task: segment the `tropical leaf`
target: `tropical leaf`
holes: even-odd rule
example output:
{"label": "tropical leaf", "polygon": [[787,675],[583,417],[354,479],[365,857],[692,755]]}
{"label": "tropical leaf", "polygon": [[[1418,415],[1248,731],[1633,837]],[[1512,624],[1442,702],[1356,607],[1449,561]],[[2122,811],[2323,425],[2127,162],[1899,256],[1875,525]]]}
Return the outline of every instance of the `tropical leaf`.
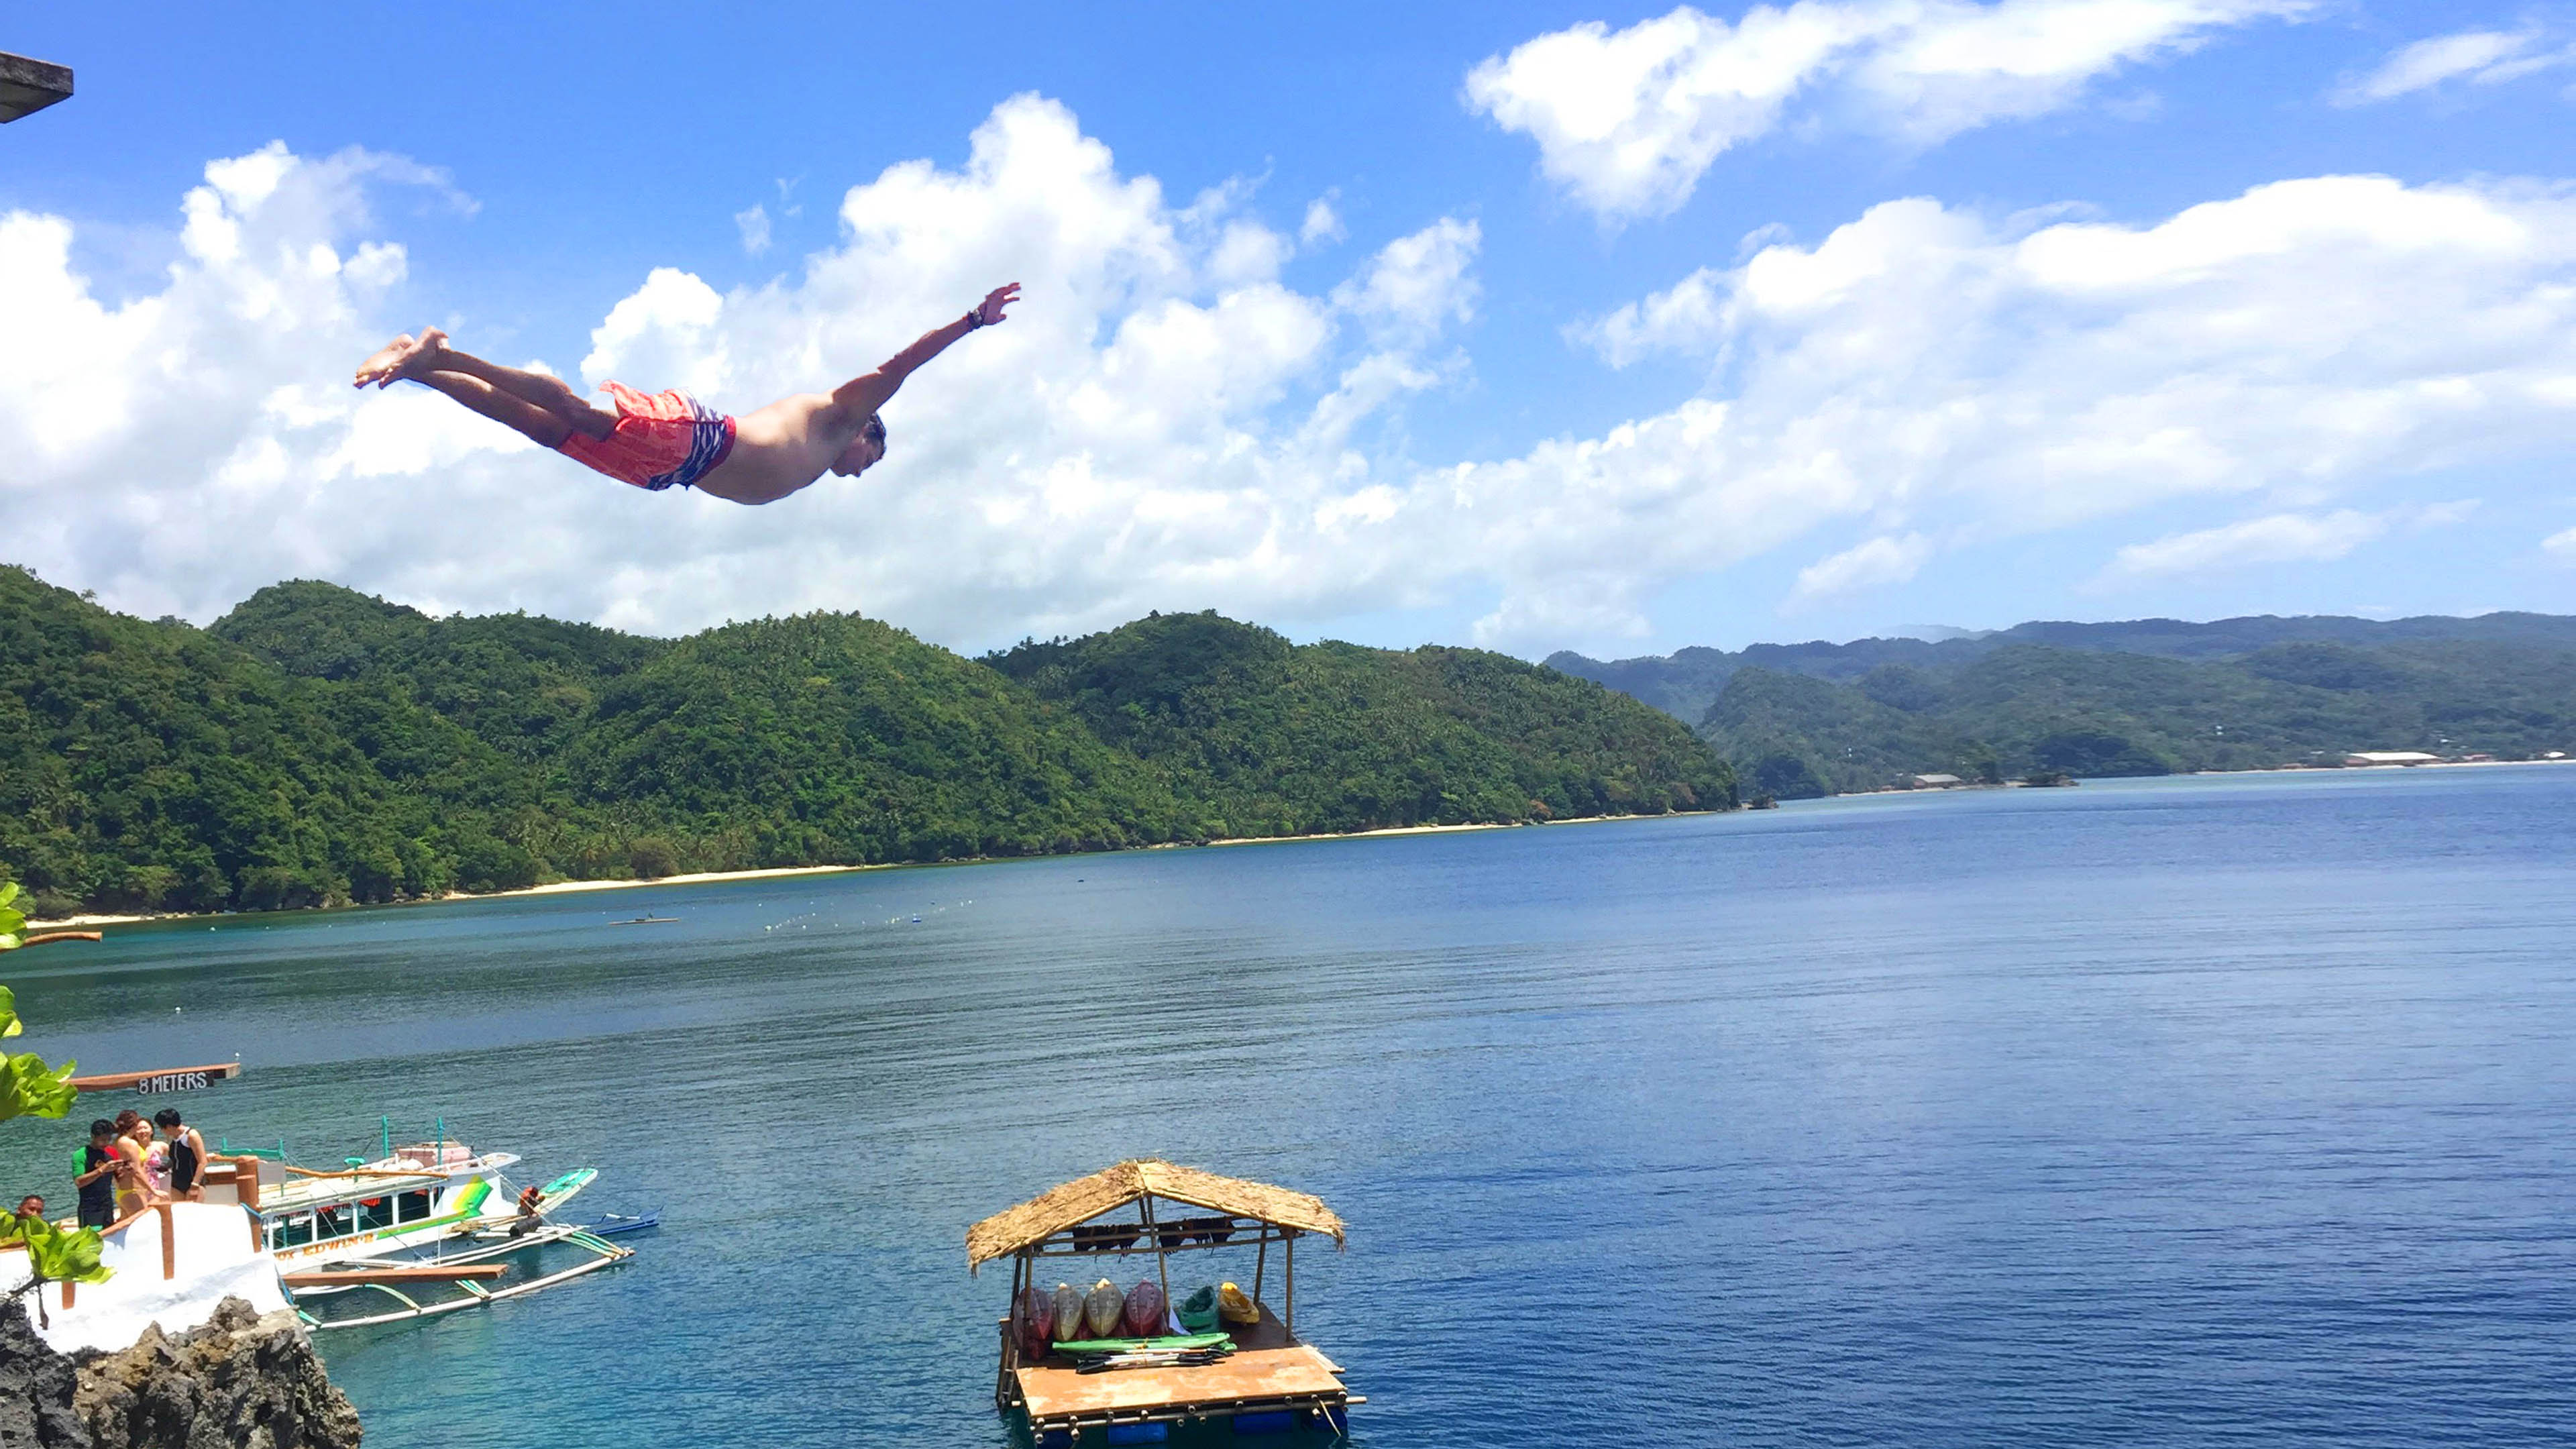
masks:
{"label": "tropical leaf", "polygon": [[24,1053],[0,1058],[0,1121],[25,1116],[59,1119],[67,1114],[78,1094],[68,1080],[77,1064],[67,1061],[58,1068],[49,1065],[34,1053]]}
{"label": "tropical leaf", "polygon": [[14,1010],[14,994],[9,987],[0,986],[0,1038],[13,1037],[21,1034],[23,1028]]}
{"label": "tropical leaf", "polygon": [[97,1229],[87,1228],[66,1232],[46,1220],[11,1215],[0,1226],[0,1240],[25,1242],[35,1280],[94,1283],[106,1281],[114,1272],[101,1264],[102,1238]]}

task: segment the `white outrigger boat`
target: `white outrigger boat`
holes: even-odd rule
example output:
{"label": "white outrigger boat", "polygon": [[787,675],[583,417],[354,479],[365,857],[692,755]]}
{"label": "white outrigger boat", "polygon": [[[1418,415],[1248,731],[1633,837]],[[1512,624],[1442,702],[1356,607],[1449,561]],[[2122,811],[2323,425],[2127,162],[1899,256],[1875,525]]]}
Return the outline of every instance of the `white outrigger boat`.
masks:
{"label": "white outrigger boat", "polygon": [[[314,1329],[337,1329],[392,1322],[483,1306],[548,1287],[630,1258],[633,1252],[602,1236],[650,1228],[658,1217],[605,1215],[597,1224],[558,1223],[549,1217],[598,1176],[591,1168],[567,1173],[542,1186],[515,1191],[503,1171],[519,1162],[513,1153],[481,1153],[445,1140],[394,1149],[388,1127],[383,1157],[327,1172],[288,1166],[283,1151],[242,1153],[224,1146],[207,1153],[201,1200],[153,1203],[135,1209],[101,1231],[101,1262],[111,1275],[99,1282],[46,1281],[38,1285],[39,1334],[60,1351],[123,1349],[153,1323],[172,1334],[206,1322],[226,1299],[239,1298],[260,1313],[290,1310]],[[0,1243],[0,1272],[22,1243]]]}
{"label": "white outrigger boat", "polygon": [[[403,1146],[374,1161],[323,1172],[252,1157],[231,1157],[239,1200],[257,1217],[263,1241],[306,1323],[321,1329],[353,1328],[477,1307],[546,1288],[624,1260],[633,1250],[605,1241],[594,1226],[554,1221],[551,1216],[597,1177],[596,1169],[576,1169],[541,1186],[515,1192],[503,1171],[520,1161],[514,1153],[482,1153],[443,1139]],[[255,1170],[257,1186],[242,1180]]]}

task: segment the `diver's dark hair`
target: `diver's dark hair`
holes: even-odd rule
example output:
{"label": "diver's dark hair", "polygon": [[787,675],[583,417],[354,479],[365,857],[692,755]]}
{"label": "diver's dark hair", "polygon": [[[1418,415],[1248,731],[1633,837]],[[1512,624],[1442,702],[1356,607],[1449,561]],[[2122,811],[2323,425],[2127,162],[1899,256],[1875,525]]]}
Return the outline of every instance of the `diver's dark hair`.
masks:
{"label": "diver's dark hair", "polygon": [[881,449],[886,445],[886,430],[880,415],[872,414],[862,427],[862,436],[878,444]]}

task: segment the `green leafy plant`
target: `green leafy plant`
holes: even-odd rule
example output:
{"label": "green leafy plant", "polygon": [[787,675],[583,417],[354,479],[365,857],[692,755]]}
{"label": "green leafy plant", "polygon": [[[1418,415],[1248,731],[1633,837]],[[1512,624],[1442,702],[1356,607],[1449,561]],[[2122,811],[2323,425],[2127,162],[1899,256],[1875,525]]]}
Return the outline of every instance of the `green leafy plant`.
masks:
{"label": "green leafy plant", "polygon": [[[32,1276],[5,1295],[11,1299],[30,1293],[47,1281],[100,1282],[112,1275],[100,1262],[102,1242],[98,1231],[87,1228],[66,1232],[43,1220],[13,1214],[0,1221],[0,1242],[16,1241],[25,1244]],[[71,1061],[54,1068],[35,1053],[0,1054],[0,1121],[25,1116],[59,1119],[67,1114],[78,1094],[68,1081],[77,1065]],[[0,950],[15,950],[23,944],[24,914],[15,907],[21,888],[14,882],[0,882]],[[0,1040],[23,1032],[11,988],[0,986]],[[46,1321],[41,1297],[36,1306],[40,1323]]]}
{"label": "green leafy plant", "polygon": [[56,1119],[66,1116],[78,1095],[69,1080],[77,1065],[69,1060],[56,1067],[45,1062],[38,1054],[30,1052],[0,1056],[0,1121],[23,1116]]}
{"label": "green leafy plant", "polygon": [[[42,1219],[12,1214],[0,1222],[0,1241],[24,1243],[30,1268],[30,1278],[7,1291],[6,1298],[17,1298],[34,1292],[47,1282],[97,1283],[108,1280],[113,1272],[101,1263],[103,1243],[100,1232],[90,1227],[66,1231]],[[39,1324],[48,1323],[41,1296],[36,1299]]]}
{"label": "green leafy plant", "polygon": [[[77,1064],[68,1062],[54,1068],[34,1053],[0,1054],[0,1121],[22,1116],[61,1118],[68,1112],[78,1093],[68,1082]],[[20,890],[15,882],[0,883],[0,950],[17,949],[22,943],[24,916],[14,905]],[[18,1036],[23,1030],[10,988],[0,985],[0,1039]]]}

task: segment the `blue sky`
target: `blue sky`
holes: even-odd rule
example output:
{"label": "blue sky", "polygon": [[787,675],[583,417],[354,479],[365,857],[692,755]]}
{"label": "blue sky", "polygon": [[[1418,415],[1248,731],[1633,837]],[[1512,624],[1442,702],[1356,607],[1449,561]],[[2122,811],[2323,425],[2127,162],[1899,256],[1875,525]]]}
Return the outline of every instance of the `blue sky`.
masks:
{"label": "blue sky", "polygon": [[[2576,13],[2527,7],[2236,0],[1810,1],[1794,8],[985,6],[523,11],[503,25],[436,11],[287,6],[161,14],[146,33],[110,8],[54,6],[19,14],[0,46],[75,66],[78,96],[0,133],[0,327],[44,344],[0,363],[0,412],[30,444],[0,475],[25,561],[118,607],[206,619],[275,577],[323,576],[438,610],[523,608],[666,633],[756,614],[853,607],[967,650],[1176,608],[1216,607],[1306,636],[1618,653],[2045,617],[2576,609],[2576,302],[2569,168]],[[737,411],[862,370],[996,281],[1031,289],[1013,327],[962,343],[891,405],[889,462],[762,509],[622,489],[411,391],[356,398],[334,384],[375,339],[432,320],[500,360],[701,393]]]}

